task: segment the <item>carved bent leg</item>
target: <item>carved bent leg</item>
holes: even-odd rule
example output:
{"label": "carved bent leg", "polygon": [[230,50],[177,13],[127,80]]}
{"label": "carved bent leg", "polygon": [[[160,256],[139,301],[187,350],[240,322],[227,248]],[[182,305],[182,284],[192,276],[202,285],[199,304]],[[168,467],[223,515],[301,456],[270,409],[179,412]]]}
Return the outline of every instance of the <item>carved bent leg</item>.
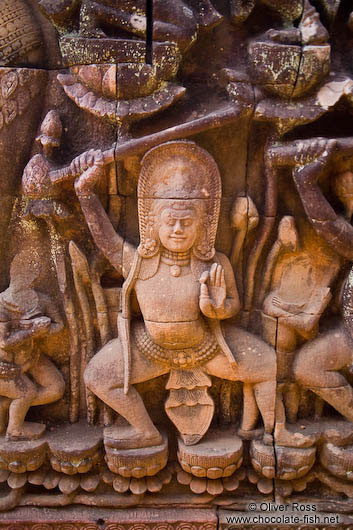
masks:
{"label": "carved bent leg", "polygon": [[51,403],[58,400],[63,396],[65,389],[65,383],[61,374],[54,364],[45,355],[41,355],[36,365],[28,372],[39,386],[36,396],[31,405],[42,405]]}
{"label": "carved bent leg", "polygon": [[297,416],[299,408],[300,401],[300,397],[299,386],[295,383],[288,383],[287,388],[283,396],[285,406],[287,414],[288,420],[291,423],[295,423],[297,420]]}
{"label": "carved bent leg", "polygon": [[[299,406],[299,392],[298,385],[291,380],[292,365],[297,343],[297,333],[295,329],[278,319],[276,324],[274,319],[264,318],[263,323],[264,334],[267,338],[276,347],[277,369],[276,409],[275,440],[277,444],[292,447],[308,447],[314,444],[316,440],[316,436],[305,436],[302,432],[294,433],[286,429],[286,412],[290,422],[295,423]],[[277,326],[274,334],[273,324]]]}
{"label": "carved bent leg", "polygon": [[253,388],[251,384],[244,383],[243,388],[243,413],[241,426],[237,433],[241,436],[247,438],[248,434],[252,432],[255,428],[258,419],[259,413],[258,407],[256,401]]}
{"label": "carved bent leg", "polygon": [[[10,439],[23,439],[36,437],[43,432],[44,426],[37,427],[40,424],[30,423],[24,424],[24,420],[28,410],[32,404],[37,394],[37,389],[33,382],[24,374],[14,379],[6,380],[0,379],[0,394],[3,398],[7,398],[11,400],[9,408],[9,419],[6,433],[6,437]],[[7,408],[9,401],[5,401],[0,404]],[[3,409],[4,414],[7,412]]]}
{"label": "carved bent leg", "polygon": [[[121,344],[119,339],[114,339],[104,346],[93,358],[87,366],[84,377],[87,387],[103,401],[128,421],[132,428],[125,443],[131,448],[146,447],[162,444],[162,437],[154,425],[137,390],[132,385],[126,395],[124,391],[124,365]],[[131,383],[134,384],[146,381],[167,373],[170,369],[151,362],[141,354],[132,341],[131,347],[132,351],[131,367],[132,365]],[[116,435],[121,436],[119,429],[115,429]],[[110,438],[114,429],[110,428]]]}
{"label": "carved bent leg", "polygon": [[275,440],[278,445],[293,447],[303,448],[312,446],[316,441],[317,437],[314,435],[305,435],[300,432],[293,432],[286,429],[286,420],[288,419],[290,423],[295,423],[299,407],[299,389],[297,383],[290,382],[293,351],[277,351],[277,377],[280,382],[277,387],[276,410]]}
{"label": "carved bent leg", "polygon": [[353,423],[353,390],[344,376],[338,372],[351,362],[352,346],[342,326],[334,330],[327,332],[316,339],[304,345],[297,354],[293,367],[293,374],[296,381],[301,385],[315,393],[336,409],[343,416]]}
{"label": "carved bent leg", "polygon": [[[234,370],[229,362],[223,354],[217,356],[205,365],[207,373],[225,379],[236,381],[240,381],[252,385],[254,392],[255,400],[263,420],[265,431],[264,438],[264,442],[268,444],[272,444],[272,435],[274,426],[275,410],[276,386],[276,357],[274,349],[267,344],[260,338],[240,328],[237,328],[229,324],[225,324],[224,329],[226,341],[234,355],[237,365]],[[253,425],[254,417],[249,421],[249,425]],[[252,414],[254,414],[254,408],[251,406]]]}

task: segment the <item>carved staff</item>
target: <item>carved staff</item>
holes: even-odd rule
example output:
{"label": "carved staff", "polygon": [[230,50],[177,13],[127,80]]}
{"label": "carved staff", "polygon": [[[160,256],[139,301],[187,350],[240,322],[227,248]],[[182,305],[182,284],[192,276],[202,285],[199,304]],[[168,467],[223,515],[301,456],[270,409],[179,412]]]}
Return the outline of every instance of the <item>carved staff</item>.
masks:
{"label": "carved staff", "polygon": [[112,337],[110,325],[109,321],[108,308],[104,292],[100,283],[100,279],[102,271],[100,269],[103,256],[99,252],[93,259],[90,270],[91,288],[96,307],[98,327],[100,336],[101,347],[103,347]]}
{"label": "carved staff", "polygon": [[79,415],[80,383],[79,385],[79,366],[80,362],[79,349],[79,332],[75,314],[75,307],[70,292],[67,279],[67,274],[65,262],[65,252],[63,244],[52,219],[48,218],[46,220],[48,226],[51,242],[52,251],[54,256],[54,260],[58,282],[59,290],[62,296],[65,314],[69,328],[71,349],[70,356],[70,394],[69,417],[71,423],[78,421]]}
{"label": "carved staff", "polygon": [[[217,111],[206,116],[189,122],[171,127],[159,132],[140,138],[132,139],[122,143],[103,152],[104,163],[107,165],[115,161],[124,159],[126,157],[136,155],[164,142],[174,140],[183,137],[187,137],[209,129],[217,128],[233,122],[241,113],[243,109],[242,107],[233,106]],[[53,185],[60,182],[74,178],[77,176],[70,165],[64,168],[50,172],[50,180]]]}
{"label": "carved staff", "polygon": [[[92,317],[89,300],[85,288],[85,283],[90,283],[89,267],[86,257],[77,246],[74,241],[70,241],[69,246],[69,251],[71,259],[75,286],[82,313],[86,338],[86,355],[85,364],[88,364],[94,354],[94,334]],[[88,423],[93,424],[95,419],[97,406],[94,394],[88,389],[86,389],[86,395]]]}
{"label": "carved staff", "polygon": [[230,218],[231,227],[235,229],[236,232],[234,237],[230,260],[231,264],[233,268],[240,298],[242,301],[243,297],[243,249],[246,236],[251,231],[257,226],[259,220],[259,216],[255,205],[249,196],[238,196],[235,200],[232,207]]}
{"label": "carved staff", "polygon": [[266,242],[270,235],[275,223],[275,217],[277,213],[277,176],[271,164],[267,152],[270,139],[265,148],[264,163],[265,189],[265,201],[262,220],[257,238],[253,247],[248,257],[248,263],[246,271],[246,279],[245,281],[246,287],[244,299],[244,314],[249,316],[253,300],[255,284],[255,280],[257,265]]}
{"label": "carved staff", "polygon": [[[90,269],[91,288],[96,308],[97,320],[100,337],[101,348],[112,338],[111,326],[109,320],[108,307],[104,291],[100,283],[100,279],[104,266],[104,259],[102,254],[100,252],[94,256]],[[114,411],[106,404],[103,403],[103,411],[104,425],[108,426],[112,424],[114,419]]]}

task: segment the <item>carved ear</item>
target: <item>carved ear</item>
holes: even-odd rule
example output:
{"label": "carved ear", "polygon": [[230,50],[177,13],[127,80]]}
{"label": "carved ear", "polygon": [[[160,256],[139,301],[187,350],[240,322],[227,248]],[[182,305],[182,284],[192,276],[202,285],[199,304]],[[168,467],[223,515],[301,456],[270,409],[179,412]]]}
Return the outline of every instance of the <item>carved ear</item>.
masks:
{"label": "carved ear", "polygon": [[[149,212],[147,216],[147,222],[140,226],[140,234],[141,242],[138,248],[138,251],[141,257],[148,258],[155,256],[158,252],[160,247],[160,243],[155,223],[155,216],[153,213]],[[140,215],[140,219],[144,216]]]}
{"label": "carved ear", "polygon": [[212,233],[213,229],[212,225],[213,223],[213,216],[204,214],[204,218],[200,225],[200,231],[198,236],[194,244],[193,248],[193,252],[195,256],[199,259],[203,261],[207,261],[213,258],[215,254],[214,241],[214,237],[212,237]]}

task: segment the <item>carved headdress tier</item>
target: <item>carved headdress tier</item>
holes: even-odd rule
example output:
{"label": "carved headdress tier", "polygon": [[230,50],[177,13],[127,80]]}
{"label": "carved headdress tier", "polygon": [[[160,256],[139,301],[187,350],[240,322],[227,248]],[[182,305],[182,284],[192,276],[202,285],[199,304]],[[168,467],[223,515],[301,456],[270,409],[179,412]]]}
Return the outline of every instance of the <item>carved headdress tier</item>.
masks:
{"label": "carved headdress tier", "polygon": [[221,197],[221,177],[216,163],[210,154],[192,141],[180,140],[165,143],[153,148],[146,153],[143,159],[138,184],[138,207],[141,244],[139,248],[140,255],[144,257],[153,257],[158,251],[159,245],[155,231],[155,217],[158,206],[170,200],[170,206],[177,209],[193,207],[205,217],[202,232],[192,251],[200,260],[208,260],[212,258],[215,252],[214,246],[218,223]]}

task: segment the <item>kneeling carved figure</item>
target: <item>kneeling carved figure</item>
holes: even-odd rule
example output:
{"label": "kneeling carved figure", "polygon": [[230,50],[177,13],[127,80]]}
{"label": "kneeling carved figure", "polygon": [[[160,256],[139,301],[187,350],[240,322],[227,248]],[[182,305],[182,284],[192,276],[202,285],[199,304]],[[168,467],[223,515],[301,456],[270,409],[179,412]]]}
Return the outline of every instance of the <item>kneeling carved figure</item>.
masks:
{"label": "kneeling carved figure", "polygon": [[0,433],[6,430],[6,438],[13,440],[34,439],[40,437],[46,428],[44,424],[29,422],[24,421],[30,406],[47,404],[57,401],[64,395],[65,383],[61,374],[54,364],[42,351],[41,339],[48,334],[55,335],[63,329],[63,321],[54,303],[48,295],[34,289],[33,285],[40,273],[40,268],[29,252],[23,251],[16,255],[11,265],[10,274],[10,286],[0,294]]}

